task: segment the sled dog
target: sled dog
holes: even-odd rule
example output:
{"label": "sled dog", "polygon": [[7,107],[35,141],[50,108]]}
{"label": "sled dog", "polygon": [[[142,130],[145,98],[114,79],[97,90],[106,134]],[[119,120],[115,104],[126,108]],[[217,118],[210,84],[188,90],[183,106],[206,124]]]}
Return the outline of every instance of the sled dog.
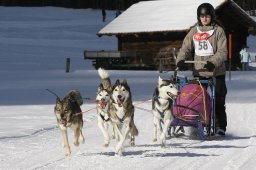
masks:
{"label": "sled dog", "polygon": [[[121,81],[117,80],[112,88],[112,94],[111,96],[113,101],[110,110],[110,116],[114,126],[115,130],[119,137],[119,143],[117,144],[115,154],[118,155],[122,155],[124,150],[124,142],[128,135],[128,134],[132,135],[130,137],[130,145],[133,146],[135,145],[135,138],[138,134],[138,130],[134,122],[134,107],[132,103],[132,96],[129,85],[128,84],[126,80]],[[122,133],[122,128],[124,125],[124,133]]]}
{"label": "sled dog", "polygon": [[[124,150],[124,142],[126,138],[127,138],[129,134],[131,135],[130,140],[130,145],[134,146],[135,144],[135,138],[138,134],[138,130],[134,122],[134,107],[132,103],[132,96],[129,85],[128,84],[126,80],[121,81],[117,80],[113,86],[110,95],[111,93],[111,99],[112,101],[110,105],[109,112],[110,119],[112,123],[114,128],[114,132],[118,138],[120,140],[119,141],[116,147],[115,152],[116,155],[122,155]],[[124,127],[124,133],[122,133],[122,127]],[[106,72],[107,71],[102,69],[101,71],[102,71]],[[102,77],[103,79],[104,81],[104,77]],[[103,85],[104,87],[104,82]]]}
{"label": "sled dog", "polygon": [[[165,80],[160,77],[159,76],[158,84],[156,88],[155,89],[152,100],[153,124],[154,122],[153,135],[153,141],[156,142],[157,140],[157,132],[159,132],[160,138],[160,143],[162,147],[165,147],[166,137],[168,130],[173,119],[173,117],[171,111],[173,101],[178,94],[178,91],[174,83],[175,82],[173,82],[169,80]],[[163,124],[163,129],[162,127]]]}
{"label": "sled dog", "polygon": [[58,127],[60,128],[63,138],[63,142],[66,149],[66,156],[70,156],[71,152],[69,143],[68,138],[67,130],[68,128],[72,128],[74,130],[74,134],[75,138],[74,145],[77,146],[79,145],[79,142],[84,142],[84,137],[82,132],[83,124],[83,119],[80,106],[81,106],[83,102],[82,99],[80,92],[77,90],[72,90],[64,97],[63,101],[58,97],[57,96],[56,103],[54,110],[57,120]]}
{"label": "sled dog", "polygon": [[[104,138],[104,146],[107,147],[109,146],[110,140],[109,134],[108,131],[108,127],[112,125],[110,117],[110,107],[112,103],[111,96],[111,91],[112,91],[110,78],[109,77],[108,72],[103,69],[99,68],[98,71],[98,73],[102,80],[102,83],[99,85],[98,90],[96,97],[97,119],[98,117],[98,126],[102,133]],[[114,136],[114,131],[113,134]]]}

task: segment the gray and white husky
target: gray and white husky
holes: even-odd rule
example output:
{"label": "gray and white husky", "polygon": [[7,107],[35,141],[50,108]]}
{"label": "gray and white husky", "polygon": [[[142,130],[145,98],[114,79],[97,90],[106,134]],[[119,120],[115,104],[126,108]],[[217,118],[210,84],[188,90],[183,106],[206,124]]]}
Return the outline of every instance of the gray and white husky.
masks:
{"label": "gray and white husky", "polygon": [[72,128],[74,130],[74,134],[75,138],[74,145],[77,146],[79,145],[79,142],[84,142],[84,137],[82,132],[83,124],[83,117],[81,113],[82,112],[80,107],[83,103],[81,95],[79,91],[77,90],[71,90],[64,98],[62,101],[59,97],[57,97],[55,106],[54,111],[57,119],[57,123],[62,134],[63,138],[63,142],[65,146],[66,150],[66,156],[70,156],[71,152],[69,143],[68,138],[67,130],[68,128]]}
{"label": "gray and white husky", "polygon": [[173,119],[173,117],[171,111],[172,105],[174,100],[178,94],[178,90],[175,85],[175,83],[169,80],[165,80],[160,77],[159,76],[158,84],[156,88],[155,89],[152,100],[153,124],[154,123],[153,137],[153,141],[156,142],[157,140],[157,132],[159,132],[160,136],[160,143],[162,147],[165,147],[166,141],[166,137],[168,133],[168,130]]}
{"label": "gray and white husky", "polygon": [[[130,145],[135,145],[135,138],[138,134],[138,130],[134,122],[134,107],[132,103],[132,96],[129,85],[125,79],[121,83],[118,79],[113,86],[112,88],[111,95],[111,100],[112,100],[109,111],[110,118],[114,128],[115,133],[118,137],[119,141],[116,147],[115,154],[118,155],[122,155],[124,150],[124,142],[126,138],[127,138],[129,134],[131,135],[130,140]],[[101,77],[103,82],[108,79]],[[124,127],[124,133],[122,133],[122,127]],[[101,71],[102,71],[106,72],[107,71],[102,69]]]}
{"label": "gray and white husky", "polygon": [[108,131],[108,127],[112,125],[110,117],[110,107],[112,103],[111,94],[112,89],[111,86],[111,82],[109,78],[108,72],[107,72],[103,69],[99,68],[98,71],[98,73],[102,80],[102,83],[99,85],[98,90],[96,97],[97,119],[98,117],[98,126],[100,129],[104,137],[104,146],[107,147],[109,146],[110,140],[109,134]]}

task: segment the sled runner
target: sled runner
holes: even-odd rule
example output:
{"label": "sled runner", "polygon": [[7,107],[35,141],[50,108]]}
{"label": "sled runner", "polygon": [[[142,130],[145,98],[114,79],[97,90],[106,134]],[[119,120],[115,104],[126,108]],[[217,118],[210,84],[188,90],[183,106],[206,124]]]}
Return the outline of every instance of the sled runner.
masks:
{"label": "sled runner", "polygon": [[176,70],[173,77],[177,85],[179,90],[179,94],[176,99],[173,105],[172,112],[174,119],[170,126],[191,126],[197,128],[197,133],[200,139],[204,139],[208,136],[215,135],[215,88],[214,83],[212,79],[200,79],[196,77],[189,78],[184,76],[177,76],[177,70]]}

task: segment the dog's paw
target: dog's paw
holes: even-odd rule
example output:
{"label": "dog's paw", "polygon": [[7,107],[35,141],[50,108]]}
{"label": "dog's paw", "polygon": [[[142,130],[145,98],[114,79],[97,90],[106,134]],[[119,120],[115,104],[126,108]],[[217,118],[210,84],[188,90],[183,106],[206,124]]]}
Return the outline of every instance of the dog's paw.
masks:
{"label": "dog's paw", "polygon": [[135,146],[135,140],[134,136],[131,136],[130,143],[129,141],[130,145],[131,146]]}
{"label": "dog's paw", "polygon": [[166,138],[164,133],[163,132],[160,136],[160,142],[161,140],[163,144],[164,143]]}
{"label": "dog's paw", "polygon": [[79,142],[75,141],[77,142],[74,142],[74,146],[78,147],[79,146]]}
{"label": "dog's paw", "polygon": [[80,136],[79,138],[79,142],[83,144],[85,143],[85,141],[84,137]]}
{"label": "dog's paw", "polygon": [[69,156],[70,158],[71,154],[72,153],[66,153],[65,156]]}
{"label": "dog's paw", "polygon": [[164,137],[160,139],[161,142],[160,143],[162,148],[165,147],[165,143],[166,143],[165,137]]}
{"label": "dog's paw", "polygon": [[102,146],[107,147],[109,146],[109,143],[106,143]]}
{"label": "dog's paw", "polygon": [[124,148],[119,148],[121,149],[117,150],[116,149],[115,156],[123,156]]}
{"label": "dog's paw", "polygon": [[71,156],[71,152],[70,149],[66,149],[66,153],[65,156]]}
{"label": "dog's paw", "polygon": [[123,156],[123,152],[120,150],[115,152],[115,156]]}
{"label": "dog's paw", "polygon": [[171,139],[171,137],[172,136],[168,135],[164,138],[169,139]]}
{"label": "dog's paw", "polygon": [[119,153],[115,153],[115,156],[120,156],[118,157],[123,156],[123,153],[121,152],[117,152]]}
{"label": "dog's paw", "polygon": [[115,153],[119,154],[123,152],[123,147],[121,143],[118,143],[115,150]]}
{"label": "dog's paw", "polygon": [[161,148],[166,148],[166,147],[165,143],[161,143]]}
{"label": "dog's paw", "polygon": [[130,141],[130,146],[135,146],[135,141]]}

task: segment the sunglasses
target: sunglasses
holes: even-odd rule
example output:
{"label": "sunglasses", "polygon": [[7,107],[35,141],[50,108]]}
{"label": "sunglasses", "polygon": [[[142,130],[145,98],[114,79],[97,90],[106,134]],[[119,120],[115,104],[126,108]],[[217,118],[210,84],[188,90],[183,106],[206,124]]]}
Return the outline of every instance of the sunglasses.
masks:
{"label": "sunglasses", "polygon": [[209,15],[200,15],[200,18],[211,18],[211,16]]}

